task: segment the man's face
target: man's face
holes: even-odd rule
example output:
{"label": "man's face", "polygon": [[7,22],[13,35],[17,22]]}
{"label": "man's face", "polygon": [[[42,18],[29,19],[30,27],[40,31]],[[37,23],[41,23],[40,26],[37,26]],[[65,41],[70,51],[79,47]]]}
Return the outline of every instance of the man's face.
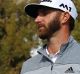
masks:
{"label": "man's face", "polygon": [[35,21],[38,27],[38,34],[41,39],[49,39],[55,32],[59,31],[61,27],[60,24],[60,13],[57,12],[59,11],[54,10],[40,9],[36,18],[35,17]]}

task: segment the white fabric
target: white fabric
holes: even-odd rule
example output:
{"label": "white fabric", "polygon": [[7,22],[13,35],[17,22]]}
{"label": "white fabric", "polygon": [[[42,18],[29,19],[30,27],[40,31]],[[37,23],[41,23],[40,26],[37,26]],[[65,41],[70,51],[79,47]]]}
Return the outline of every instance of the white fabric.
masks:
{"label": "white fabric", "polygon": [[49,53],[47,48],[46,47],[46,52],[48,56],[50,56],[52,61],[54,62],[52,63],[55,63],[58,57],[58,54],[60,51],[56,52],[58,53],[53,54],[51,54]]}
{"label": "white fabric", "polygon": [[[69,12],[70,16],[71,15],[75,20],[78,14],[77,15],[77,11],[76,8],[74,4],[71,0],[50,0],[53,2],[50,2],[44,1],[39,4],[41,5],[48,6],[48,7],[61,9],[62,10],[66,12]],[[61,4],[64,4],[64,7],[60,7]],[[66,4],[68,7],[68,11],[65,6]],[[71,11],[69,11],[69,9],[71,6]]]}
{"label": "white fabric", "polygon": [[[32,6],[30,5],[35,6],[35,5],[38,6],[45,6],[58,9],[62,10],[69,13],[73,18],[75,21],[78,15],[76,8],[74,4],[71,0],[41,0],[40,3],[41,4],[33,3],[32,3],[26,6],[25,8],[28,6]],[[62,5],[61,6],[61,4],[62,4]]]}

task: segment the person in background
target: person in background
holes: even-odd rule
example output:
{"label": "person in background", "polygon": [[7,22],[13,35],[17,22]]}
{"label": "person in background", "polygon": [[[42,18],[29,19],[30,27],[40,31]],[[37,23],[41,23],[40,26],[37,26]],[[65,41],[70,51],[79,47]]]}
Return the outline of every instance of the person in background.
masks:
{"label": "person in background", "polygon": [[45,40],[45,39],[47,40],[47,44],[44,45],[41,49],[37,51],[38,53],[37,55],[24,62],[21,70],[21,74],[71,74],[69,73],[74,74],[80,74],[80,46],[77,42],[73,37],[71,34],[72,30],[73,31],[75,24],[76,19],[78,15],[77,10],[73,2],[71,1],[73,0],[42,0],[38,3],[32,3],[25,6],[25,12],[30,16],[33,18],[34,18],[34,20],[37,26],[38,30],[38,35],[41,39]]}

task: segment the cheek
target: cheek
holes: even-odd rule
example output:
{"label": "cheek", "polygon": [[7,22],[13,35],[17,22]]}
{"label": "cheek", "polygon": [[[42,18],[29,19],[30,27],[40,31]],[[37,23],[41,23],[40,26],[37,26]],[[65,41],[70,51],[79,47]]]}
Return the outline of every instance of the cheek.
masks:
{"label": "cheek", "polygon": [[51,21],[52,20],[48,19],[45,21],[45,28],[48,29]]}
{"label": "cheek", "polygon": [[44,20],[44,26],[47,31],[49,28],[50,23],[54,20],[55,20],[56,15],[49,15],[45,17]]}
{"label": "cheek", "polygon": [[49,19],[49,20],[46,21],[45,28],[48,30],[51,22],[53,21]]}

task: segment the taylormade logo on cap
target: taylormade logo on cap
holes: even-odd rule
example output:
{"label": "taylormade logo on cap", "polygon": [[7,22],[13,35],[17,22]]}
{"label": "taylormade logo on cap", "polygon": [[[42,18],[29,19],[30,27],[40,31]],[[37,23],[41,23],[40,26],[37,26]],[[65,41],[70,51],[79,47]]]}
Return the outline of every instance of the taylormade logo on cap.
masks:
{"label": "taylormade logo on cap", "polygon": [[68,5],[64,5],[63,3],[58,6],[65,8],[71,12],[71,9],[73,8],[66,6]]}
{"label": "taylormade logo on cap", "polygon": [[[63,3],[58,6],[65,8],[70,11],[71,11],[71,7],[66,6],[68,5],[63,5],[65,4]],[[39,2],[52,2],[52,0],[42,0]]]}
{"label": "taylormade logo on cap", "polygon": [[[41,6],[46,7],[44,6],[48,7],[62,10],[69,13],[73,18],[75,20],[78,14],[77,13],[76,7],[75,7],[74,3],[70,0],[40,0],[40,3],[38,4],[34,3],[33,5],[33,3],[26,6],[25,9],[26,13],[31,16],[33,17],[33,16],[37,14],[35,14],[39,8],[39,7],[43,7]],[[33,11],[34,8],[35,11]],[[31,10],[31,11],[30,12],[30,10]]]}

